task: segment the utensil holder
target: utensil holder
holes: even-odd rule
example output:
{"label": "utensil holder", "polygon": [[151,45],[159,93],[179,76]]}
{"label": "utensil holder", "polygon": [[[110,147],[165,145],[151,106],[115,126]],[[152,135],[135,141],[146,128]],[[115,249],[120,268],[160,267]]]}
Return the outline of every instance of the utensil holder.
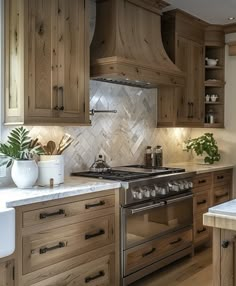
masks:
{"label": "utensil holder", "polygon": [[64,183],[64,155],[40,155],[40,161],[56,161],[58,164],[58,172],[60,180],[59,179],[60,183],[60,184]]}

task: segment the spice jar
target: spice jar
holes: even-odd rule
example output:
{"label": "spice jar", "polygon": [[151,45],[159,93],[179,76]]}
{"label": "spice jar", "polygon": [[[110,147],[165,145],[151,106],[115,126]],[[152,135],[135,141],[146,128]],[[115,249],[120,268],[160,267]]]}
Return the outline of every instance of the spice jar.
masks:
{"label": "spice jar", "polygon": [[145,166],[151,168],[152,166],[152,159],[153,155],[152,148],[151,146],[147,146],[146,148],[145,155]]}
{"label": "spice jar", "polygon": [[161,146],[159,145],[157,145],[153,150],[152,166],[153,167],[161,167],[163,164],[163,151]]}

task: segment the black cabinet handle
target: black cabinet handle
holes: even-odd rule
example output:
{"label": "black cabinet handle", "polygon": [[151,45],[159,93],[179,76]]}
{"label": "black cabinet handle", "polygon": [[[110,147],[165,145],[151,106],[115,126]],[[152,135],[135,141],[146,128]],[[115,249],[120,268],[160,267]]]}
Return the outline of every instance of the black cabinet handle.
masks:
{"label": "black cabinet handle", "polygon": [[198,182],[199,184],[206,183],[206,182],[205,178],[204,180],[199,180]]}
{"label": "black cabinet handle", "polygon": [[186,117],[191,118],[191,104],[192,103],[188,102],[188,116]]}
{"label": "black cabinet handle", "polygon": [[179,237],[178,239],[174,241],[169,243],[171,245],[176,244],[182,241],[181,237],[180,239]]}
{"label": "black cabinet handle", "polygon": [[61,209],[59,209],[59,211],[51,213],[40,213],[39,217],[41,218],[39,219],[46,219],[44,218],[60,215],[65,215],[65,210]]}
{"label": "black cabinet handle", "polygon": [[221,198],[229,195],[229,193],[227,192],[221,195],[215,195],[215,198]]}
{"label": "black cabinet handle", "polygon": [[62,86],[58,88],[61,93],[61,107],[59,107],[59,110],[62,111],[64,110],[64,89]]}
{"label": "black cabinet handle", "polygon": [[220,175],[222,176],[217,176],[217,180],[218,179],[221,180],[219,179],[224,179],[224,175]]}
{"label": "black cabinet handle", "polygon": [[56,245],[52,247],[46,248],[48,247],[42,248],[41,247],[39,253],[42,254],[44,254],[48,252],[48,251],[52,251],[57,249],[65,247],[65,243],[63,242],[59,242],[58,245]]}
{"label": "black cabinet handle", "polygon": [[223,242],[222,240],[221,246],[224,248],[228,248],[228,247],[230,243],[229,241],[225,240]]}
{"label": "black cabinet handle", "polygon": [[99,203],[91,204],[87,204],[85,205],[85,209],[87,209],[100,206],[105,205],[105,201],[100,201]]}
{"label": "black cabinet handle", "polygon": [[191,110],[191,114],[190,118],[193,119],[194,117],[193,112],[194,114],[194,104],[192,101],[190,104]]}
{"label": "black cabinet handle", "polygon": [[105,276],[105,272],[103,271],[99,271],[99,273],[98,274],[94,276],[90,276],[85,278],[85,283],[88,283],[101,277]]}
{"label": "black cabinet handle", "polygon": [[59,110],[58,103],[58,86],[54,86],[53,89],[54,91],[55,89],[56,94],[56,98],[57,104],[54,108],[54,110]]}
{"label": "black cabinet handle", "polygon": [[207,201],[206,200],[202,200],[202,201],[197,202],[197,205],[205,204]]}
{"label": "black cabinet handle", "polygon": [[85,240],[87,240],[101,235],[105,234],[105,231],[102,229],[100,229],[97,233],[91,234],[85,234]]}
{"label": "black cabinet handle", "polygon": [[204,226],[201,230],[197,230],[198,235],[199,234],[206,231],[207,230]]}
{"label": "black cabinet handle", "polygon": [[152,248],[150,251],[142,254],[142,257],[145,257],[151,254],[156,251],[156,248]]}

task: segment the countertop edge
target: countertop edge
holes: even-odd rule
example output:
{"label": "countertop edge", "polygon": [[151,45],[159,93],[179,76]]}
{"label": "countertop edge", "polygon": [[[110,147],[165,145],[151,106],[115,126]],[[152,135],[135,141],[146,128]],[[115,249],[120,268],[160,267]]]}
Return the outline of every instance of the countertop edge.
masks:
{"label": "countertop edge", "polygon": [[232,230],[236,230],[236,216],[225,215],[223,214],[219,214],[207,212],[208,213],[203,214],[203,224],[210,227],[217,228]]}

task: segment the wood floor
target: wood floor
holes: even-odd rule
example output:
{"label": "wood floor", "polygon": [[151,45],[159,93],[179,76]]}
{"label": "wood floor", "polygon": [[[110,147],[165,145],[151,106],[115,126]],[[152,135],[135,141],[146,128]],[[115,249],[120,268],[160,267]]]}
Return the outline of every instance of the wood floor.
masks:
{"label": "wood floor", "polygon": [[198,250],[193,258],[187,257],[180,260],[142,279],[137,282],[133,283],[132,286],[212,286],[212,248],[202,248]]}

